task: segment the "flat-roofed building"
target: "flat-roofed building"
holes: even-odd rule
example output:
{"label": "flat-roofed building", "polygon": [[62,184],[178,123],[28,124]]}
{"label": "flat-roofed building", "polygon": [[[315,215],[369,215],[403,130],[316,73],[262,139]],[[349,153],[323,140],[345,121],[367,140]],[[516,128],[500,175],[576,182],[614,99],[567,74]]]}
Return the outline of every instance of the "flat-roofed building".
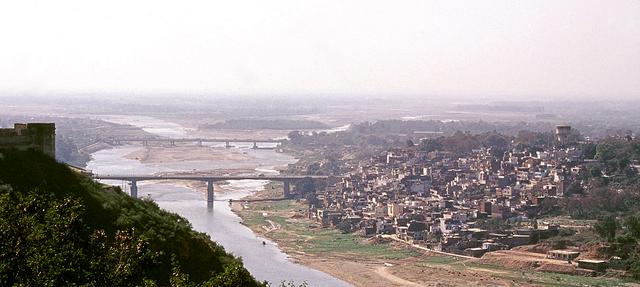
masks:
{"label": "flat-roofed building", "polygon": [[547,258],[555,259],[560,260],[572,260],[578,257],[580,253],[580,252],[568,250],[552,250],[547,252]]}
{"label": "flat-roofed building", "polygon": [[577,261],[578,263],[578,268],[580,268],[602,272],[606,270],[608,266],[608,265],[607,261],[603,260],[583,259]]}

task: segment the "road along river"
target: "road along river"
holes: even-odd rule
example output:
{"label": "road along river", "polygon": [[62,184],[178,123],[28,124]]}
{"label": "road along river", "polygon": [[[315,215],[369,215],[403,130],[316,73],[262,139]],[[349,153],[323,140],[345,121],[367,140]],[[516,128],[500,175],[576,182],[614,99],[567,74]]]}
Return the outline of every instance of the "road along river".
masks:
{"label": "road along river", "polygon": [[[202,192],[187,187],[182,183],[165,181],[149,182],[138,182],[138,196],[143,197],[150,197],[163,209],[176,213],[188,219],[195,229],[208,234],[228,251],[242,258],[246,268],[259,280],[266,280],[275,285],[283,281],[306,282],[311,286],[350,286],[349,284],[324,273],[292,262],[286,254],[282,252],[274,242],[256,235],[248,228],[240,223],[241,219],[232,212],[228,203],[229,199],[238,199],[262,190],[267,181],[241,181],[231,181],[222,188],[216,187],[216,199],[212,212],[207,210],[206,195]],[[196,170],[237,169],[254,169],[256,174],[277,174],[276,168],[296,161],[291,156],[266,149],[252,150],[249,143],[244,146],[238,145],[231,149],[226,149],[221,145],[217,146],[193,147],[195,149],[209,149],[219,153],[239,153],[243,155],[242,159],[235,159],[231,156],[212,159],[177,161],[164,161],[144,162],[126,156],[146,148],[139,145],[126,145],[96,152],[92,155],[93,159],[87,164],[87,169],[97,174],[151,174],[163,172],[190,172]],[[159,120],[157,130],[161,130],[163,135],[175,135],[184,136],[184,130]],[[144,124],[148,131],[154,131],[154,118],[144,117]],[[118,123],[125,123],[130,119],[133,126],[139,117],[128,118],[118,117]],[[119,181],[104,181],[107,183],[123,187],[123,190],[128,190],[127,184]],[[217,193],[224,188],[224,193]]]}

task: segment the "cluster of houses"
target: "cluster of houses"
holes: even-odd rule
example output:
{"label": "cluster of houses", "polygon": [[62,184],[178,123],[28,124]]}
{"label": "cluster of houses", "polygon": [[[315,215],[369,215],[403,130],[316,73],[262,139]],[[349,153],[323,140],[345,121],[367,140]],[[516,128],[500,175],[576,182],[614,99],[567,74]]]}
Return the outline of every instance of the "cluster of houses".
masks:
{"label": "cluster of houses", "polygon": [[478,257],[487,252],[533,243],[539,238],[547,237],[557,233],[558,227],[553,225],[539,226],[533,218],[543,209],[553,208],[572,183],[576,182],[581,169],[580,150],[573,148],[555,148],[534,153],[514,149],[497,156],[490,148],[477,149],[464,156],[450,152],[439,151],[425,152],[413,147],[389,150],[366,161],[361,162],[355,172],[330,185],[319,197],[321,203],[312,209],[312,214],[323,226],[339,228],[345,232],[358,232],[364,236],[392,235],[411,243],[424,245],[435,250]]}

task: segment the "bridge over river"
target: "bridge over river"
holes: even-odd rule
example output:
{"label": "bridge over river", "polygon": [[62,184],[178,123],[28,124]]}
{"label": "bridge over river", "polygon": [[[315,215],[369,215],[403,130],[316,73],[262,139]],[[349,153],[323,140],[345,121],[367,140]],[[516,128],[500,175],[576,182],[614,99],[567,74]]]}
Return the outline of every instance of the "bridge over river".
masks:
{"label": "bridge over river", "polygon": [[278,181],[283,182],[283,198],[288,198],[290,195],[290,184],[305,179],[328,179],[328,176],[319,176],[305,175],[301,176],[293,175],[249,175],[227,176],[204,176],[182,175],[99,175],[95,174],[91,176],[95,179],[108,180],[121,180],[130,182],[130,194],[133,198],[137,197],[138,191],[137,182],[142,181],[176,180],[193,181],[198,181],[207,182],[207,201],[209,209],[213,207],[214,195],[214,182],[230,180],[261,180]]}
{"label": "bridge over river", "polygon": [[258,143],[272,143],[281,144],[286,140],[282,139],[281,140],[275,139],[266,139],[232,138],[109,138],[102,140],[105,142],[116,145],[120,144],[123,142],[141,142],[145,146],[149,145],[149,143],[156,142],[163,142],[168,143],[174,147],[177,143],[181,143],[190,142],[195,143],[199,146],[206,142],[219,143],[225,143],[225,147],[229,148],[232,147],[231,143],[253,143],[253,148],[256,149],[258,148]]}

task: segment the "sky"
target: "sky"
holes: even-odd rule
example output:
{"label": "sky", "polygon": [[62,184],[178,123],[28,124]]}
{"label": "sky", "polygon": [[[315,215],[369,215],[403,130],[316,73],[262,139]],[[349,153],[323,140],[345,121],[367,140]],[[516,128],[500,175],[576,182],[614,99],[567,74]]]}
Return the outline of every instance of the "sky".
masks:
{"label": "sky", "polygon": [[159,0],[59,1],[0,0],[0,92],[45,94],[62,92],[104,94],[120,93],[147,94],[159,93],[249,95],[265,96],[321,94],[342,96],[367,94],[424,96],[439,95],[499,96],[516,99],[545,98],[640,98],[640,0],[607,0],[455,1],[303,0],[163,1]]}

